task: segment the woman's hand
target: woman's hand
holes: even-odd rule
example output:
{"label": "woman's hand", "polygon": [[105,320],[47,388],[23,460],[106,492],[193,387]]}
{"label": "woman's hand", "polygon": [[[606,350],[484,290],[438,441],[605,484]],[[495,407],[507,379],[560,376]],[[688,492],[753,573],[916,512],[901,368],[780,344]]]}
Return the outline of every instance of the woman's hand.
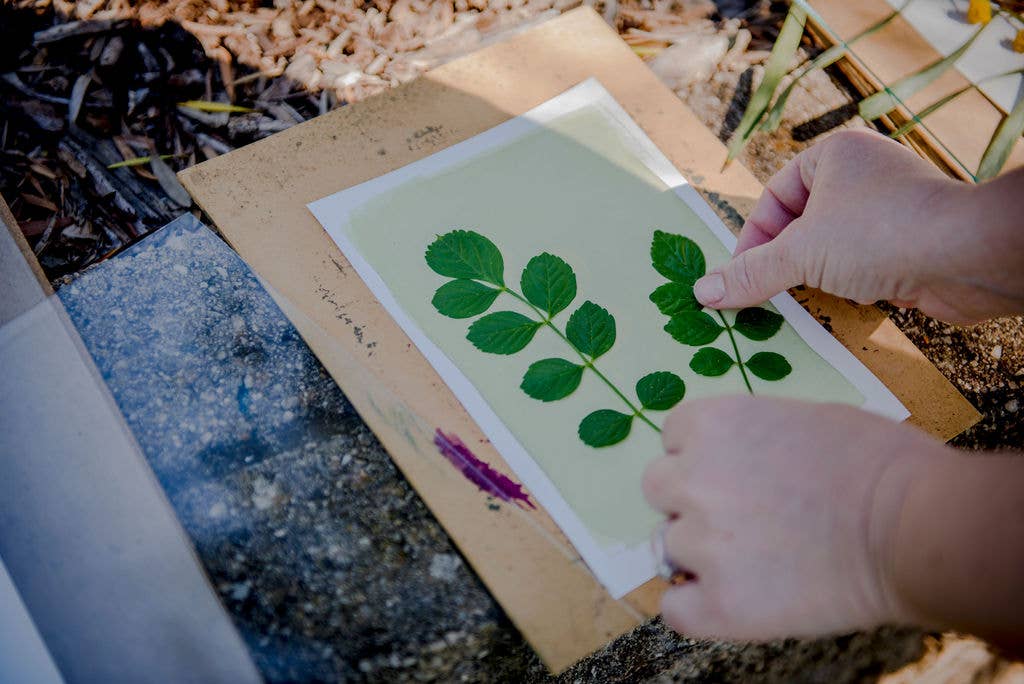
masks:
{"label": "woman's hand", "polygon": [[970,323],[1001,315],[1024,312],[1024,171],[1012,172],[980,187],[949,179],[905,147],[877,133],[864,130],[838,132],[797,156],[770,180],[742,230],[734,258],[697,282],[694,293],[702,304],[716,308],[736,308],[755,305],[792,286],[806,284],[865,304],[886,299],[900,306],[920,308],[926,314],[952,322]]}
{"label": "woman's hand", "polygon": [[894,542],[907,486],[918,473],[955,452],[914,429],[844,406],[740,396],[685,402],[668,418],[662,432],[666,455],[649,465],[643,483],[648,502],[671,518],[665,541],[670,560],[696,575],[696,580],[668,589],[661,604],[666,623],[687,635],[752,640],[815,635],[892,622],[917,621],[920,617],[902,601],[894,575]]}

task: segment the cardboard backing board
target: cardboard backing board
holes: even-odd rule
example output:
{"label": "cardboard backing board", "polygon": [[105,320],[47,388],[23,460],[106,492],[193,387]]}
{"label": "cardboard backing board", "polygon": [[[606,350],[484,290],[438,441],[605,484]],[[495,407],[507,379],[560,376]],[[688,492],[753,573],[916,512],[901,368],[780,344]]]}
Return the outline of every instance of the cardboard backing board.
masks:
{"label": "cardboard backing board", "polygon": [[[966,180],[972,180],[991,137],[1005,114],[979,90],[971,89],[925,118],[906,139],[911,146],[951,174]],[[841,60],[839,66],[862,95],[869,95],[941,58],[940,54],[903,16],[899,16],[881,30],[857,42],[851,47],[852,57]],[[809,3],[824,21],[825,26],[809,17],[808,24],[813,36],[826,46],[850,38],[890,14],[893,8],[884,0],[862,0],[858,2],[839,0],[810,0]],[[916,112],[969,84],[968,80],[955,68],[951,68],[881,120],[891,131],[911,120]],[[1018,140],[1003,170],[1024,166],[1024,142]]]}
{"label": "cardboard backing board", "polygon": [[[511,505],[490,511],[479,492],[439,455],[432,439],[436,427],[457,434],[477,455],[505,472],[511,472],[436,373],[379,304],[305,206],[309,202],[393,170],[484,131],[543,102],[590,77],[596,77],[735,230],[762,190],[757,180],[737,163],[722,171],[726,149],[591,9],[582,8],[432,71],[412,83],[346,107],[181,173],[182,182],[230,243],[276,293],[280,304],[527,640],[551,669],[558,672],[655,613],[663,584],[655,579],[615,602],[594,579],[544,511],[524,512]],[[949,439],[976,422],[979,414],[877,308],[857,306],[808,289],[793,294],[896,393],[912,414],[910,421],[941,439]]]}

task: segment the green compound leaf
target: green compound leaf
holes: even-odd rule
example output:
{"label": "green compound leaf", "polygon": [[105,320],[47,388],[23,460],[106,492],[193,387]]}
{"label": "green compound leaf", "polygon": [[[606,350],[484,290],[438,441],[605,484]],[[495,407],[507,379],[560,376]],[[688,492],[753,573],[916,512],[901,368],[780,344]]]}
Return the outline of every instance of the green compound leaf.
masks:
{"label": "green compound leaf", "polygon": [[684,381],[672,372],[661,371],[652,373],[641,378],[636,385],[636,394],[643,408],[653,410],[667,410],[673,407],[685,396],[685,386]]}
{"label": "green compound leaf", "polygon": [[650,252],[653,267],[663,276],[674,282],[692,284],[706,273],[706,263],[703,253],[697,244],[684,236],[671,234],[656,230],[653,237]]}
{"label": "green compound leaf", "polygon": [[781,315],[766,309],[758,307],[749,307],[739,311],[732,327],[749,339],[757,341],[764,341],[777,333],[785,319]]}
{"label": "green compound leaf", "polygon": [[587,300],[583,305],[571,315],[566,327],[566,336],[570,342],[578,351],[595,359],[610,350],[616,340],[616,331],[615,320],[607,310]]}
{"label": "green compound leaf", "polygon": [[504,286],[503,273],[504,269],[502,256],[498,248],[487,238],[473,231],[455,230],[440,236],[427,248],[425,258],[430,268],[441,275],[453,278],[482,280],[500,286]]}
{"label": "green compound leaf", "polygon": [[586,444],[594,448],[612,445],[622,441],[628,436],[632,424],[633,416],[608,409],[593,411],[581,421],[578,430],[579,437]]}
{"label": "green compound leaf", "polygon": [[494,289],[473,280],[463,279],[455,279],[441,286],[436,292],[432,300],[432,304],[442,315],[458,319],[471,317],[483,313],[492,305],[496,298],[500,294],[500,290]]}
{"label": "green compound leaf", "polygon": [[575,391],[581,382],[584,366],[572,363],[566,360],[558,358],[548,358],[536,362],[530,365],[520,385],[521,389],[530,397],[547,402],[558,400],[567,397]]}
{"label": "green compound leaf", "polygon": [[695,312],[684,312],[672,317],[663,329],[680,343],[691,346],[701,346],[711,343],[720,335],[724,328],[705,312],[699,311]]}
{"label": "green compound leaf", "polygon": [[577,294],[577,284],[575,275],[571,267],[562,259],[548,253],[542,253],[529,261],[521,276],[521,285],[522,293],[529,302],[544,311],[551,317],[568,307]]}
{"label": "green compound leaf", "polygon": [[516,312],[504,311],[486,315],[471,324],[467,336],[470,342],[481,351],[498,354],[513,354],[524,348],[532,339],[538,329],[542,324]]}
{"label": "green compound leaf", "polygon": [[782,355],[772,352],[758,352],[749,358],[744,365],[757,377],[767,381],[777,381],[787,376],[793,370],[788,361]]}
{"label": "green compound leaf", "polygon": [[691,360],[689,366],[695,372],[703,376],[712,377],[720,376],[728,372],[735,362],[727,353],[719,349],[711,347],[706,347],[699,350]]}
{"label": "green compound leaf", "polygon": [[693,283],[669,282],[657,288],[648,298],[656,305],[661,313],[668,316],[673,316],[686,311],[699,311],[703,308],[693,295]]}

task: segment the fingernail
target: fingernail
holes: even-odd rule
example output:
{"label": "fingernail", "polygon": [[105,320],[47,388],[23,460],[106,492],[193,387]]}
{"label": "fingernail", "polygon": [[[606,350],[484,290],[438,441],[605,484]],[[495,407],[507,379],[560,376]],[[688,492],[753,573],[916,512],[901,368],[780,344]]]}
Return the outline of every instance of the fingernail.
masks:
{"label": "fingernail", "polygon": [[696,298],[701,304],[710,305],[717,303],[725,296],[725,290],[724,279],[720,273],[711,273],[699,279],[694,285],[693,291]]}

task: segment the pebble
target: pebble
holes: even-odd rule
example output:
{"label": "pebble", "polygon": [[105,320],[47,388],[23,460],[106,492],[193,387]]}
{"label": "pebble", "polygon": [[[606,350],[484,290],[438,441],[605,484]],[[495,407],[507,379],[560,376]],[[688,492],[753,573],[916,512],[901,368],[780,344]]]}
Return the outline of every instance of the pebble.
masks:
{"label": "pebble", "polygon": [[1010,400],[1005,404],[1005,408],[1008,412],[1013,413],[1017,412],[1019,409],[1019,400],[1015,398]]}
{"label": "pebble", "polygon": [[431,560],[429,571],[432,578],[448,582],[455,580],[457,571],[461,563],[461,559],[457,556],[453,554],[435,554]]}
{"label": "pebble", "polygon": [[278,495],[279,491],[276,484],[268,481],[262,477],[257,477],[253,483],[253,489],[252,502],[254,507],[258,510],[265,510],[273,506]]}
{"label": "pebble", "polygon": [[991,356],[996,359],[1001,359],[1002,355],[1003,349],[1001,345],[995,345],[991,351]]}

